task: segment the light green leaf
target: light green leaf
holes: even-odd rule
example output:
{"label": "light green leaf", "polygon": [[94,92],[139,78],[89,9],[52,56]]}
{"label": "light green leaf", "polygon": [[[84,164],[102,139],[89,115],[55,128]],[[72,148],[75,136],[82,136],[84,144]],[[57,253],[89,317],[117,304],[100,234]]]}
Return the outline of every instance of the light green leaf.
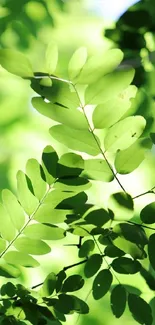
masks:
{"label": "light green leaf", "polygon": [[118,150],[123,150],[127,148],[133,144],[140,136],[144,130],[146,124],[146,120],[141,116],[131,116],[133,117],[128,117],[123,120],[120,121],[111,127],[108,131],[105,137],[104,142],[105,150],[108,151],[115,152]]}
{"label": "light green leaf", "polygon": [[80,47],[82,48],[77,49],[72,56],[69,62],[68,69],[68,73],[70,80],[74,80],[79,74],[85,63],[87,59],[87,49],[84,47]]}
{"label": "light green leaf", "polygon": [[143,325],[151,325],[153,321],[152,313],[150,305],[144,300],[140,297],[134,294],[129,294],[128,297],[128,301],[129,309],[133,316],[136,321]]}
{"label": "light green leaf", "polygon": [[76,108],[74,110],[71,108],[61,106],[57,104],[45,102],[41,97],[34,97],[32,100],[32,104],[37,111],[43,115],[47,116],[53,120],[78,130],[88,129],[88,125],[83,113],[81,112]]}
{"label": "light green leaf", "polygon": [[57,154],[53,148],[52,146],[46,146],[43,151],[42,156],[42,164],[46,180],[46,181],[49,185],[53,184],[53,183],[57,177],[56,173],[58,158]]}
{"label": "light green leaf", "polygon": [[28,177],[30,178],[32,185],[34,193],[34,195],[38,198],[39,202],[44,196],[46,192],[47,188],[47,186],[44,180],[43,181],[44,174],[43,176],[43,171],[42,167],[38,162],[36,159],[29,159],[26,165],[26,172]]}
{"label": "light green leaf", "polygon": [[129,241],[122,237],[117,237],[113,242],[115,246],[119,248],[120,249],[124,248],[123,249],[123,250],[126,254],[130,254],[134,259],[142,259],[146,258],[146,254],[143,248],[138,247],[136,244]]}
{"label": "light green leaf", "polygon": [[87,261],[84,268],[84,273],[87,278],[89,278],[95,275],[100,268],[102,263],[102,256],[99,254],[94,254],[90,256]]}
{"label": "light green leaf", "polygon": [[16,230],[8,213],[2,204],[0,204],[0,233],[3,238],[9,241],[10,241],[15,238],[16,234]]}
{"label": "light green leaf", "polygon": [[73,150],[84,152],[90,155],[94,156],[99,155],[100,151],[93,136],[90,132],[91,131],[83,130],[76,130],[63,125],[56,125],[50,129],[50,133],[52,137],[61,143],[62,143],[68,147]]}
{"label": "light green leaf", "polygon": [[53,240],[57,240],[61,239],[65,237],[65,230],[54,225],[48,224],[42,224],[36,223],[38,224],[34,224],[27,226],[28,227],[24,230],[24,234],[28,237],[34,239],[38,239]]}
{"label": "light green leaf", "polygon": [[85,178],[79,177],[72,178],[74,177],[70,178],[60,179],[57,181],[56,180],[55,187],[57,189],[59,189],[63,191],[72,191],[79,192],[84,191],[90,188],[91,187],[91,183],[87,180]]}
{"label": "light green leaf", "polygon": [[19,250],[21,252],[34,255],[41,255],[48,254],[51,250],[51,248],[43,241],[38,239],[34,239],[26,237],[20,237],[15,241],[14,245],[18,251]]}
{"label": "light green leaf", "polygon": [[112,181],[114,177],[112,172],[105,160],[101,159],[89,159],[84,161],[84,170],[81,175],[82,176],[87,178],[90,179],[106,182],[108,182]]}
{"label": "light green leaf", "polygon": [[108,202],[108,208],[112,210],[114,215],[113,217],[115,221],[124,220],[122,221],[129,220],[132,216],[133,218],[134,206],[133,200],[132,198],[129,194],[122,192],[118,192],[111,195]]}
{"label": "light green leaf", "polygon": [[52,208],[50,203],[48,204],[42,204],[36,213],[34,219],[41,223],[48,223],[55,224],[64,222],[65,218],[66,220],[66,215],[71,214],[73,214],[73,210],[53,209],[53,206]]}
{"label": "light green leaf", "polygon": [[4,69],[11,73],[21,77],[33,77],[33,71],[31,65],[29,61],[25,55],[19,52],[13,50],[7,49],[1,49],[0,52],[0,63]]}
{"label": "light green leaf", "polygon": [[111,294],[111,307],[113,314],[117,317],[115,318],[120,318],[124,312],[125,311],[126,303],[127,296],[125,288],[121,285],[120,284],[116,286],[115,286],[112,291]]}
{"label": "light green leaf", "polygon": [[63,155],[62,155],[59,160],[58,162],[57,169],[57,177],[59,178],[69,176],[77,176],[81,173],[84,168],[84,161],[82,157],[81,156],[74,153],[67,153]]}
{"label": "light green leaf", "polygon": [[50,42],[47,47],[46,51],[45,56],[46,69],[49,74],[49,75],[53,74],[53,73],[56,69],[57,64],[58,60],[58,49],[56,45],[52,42]]}
{"label": "light green leaf", "polygon": [[95,109],[93,113],[93,119],[94,127],[98,129],[107,128],[108,128],[120,120],[121,118],[127,111],[130,107],[131,103],[131,98],[135,97],[137,89],[135,86],[132,85],[120,93],[115,97],[110,98],[109,100],[105,101],[101,104],[98,105]]}
{"label": "light green leaf", "polygon": [[111,49],[107,51],[100,51],[96,54],[89,58],[83,68],[79,76],[78,81],[79,83],[88,84],[89,84],[96,81],[104,75],[111,72],[119,65],[123,58],[123,53],[121,50],[117,49]]}
{"label": "light green leaf", "polygon": [[14,265],[8,264],[4,261],[5,260],[1,258],[0,265],[0,275],[1,277],[10,278],[15,278],[19,277],[21,273],[20,269],[16,266],[16,268]]}
{"label": "light green leaf", "polygon": [[25,215],[23,210],[17,199],[12,192],[6,189],[2,191],[2,196],[3,202],[10,217],[12,221],[12,222],[16,229],[20,230],[23,226],[25,222]]}
{"label": "light green leaf", "polygon": [[25,211],[29,216],[32,214],[38,205],[39,204],[38,200],[32,193],[29,189],[29,185],[28,183],[29,179],[28,178],[22,171],[18,171],[17,176],[17,191],[19,200]]}
{"label": "light green leaf", "polygon": [[64,200],[73,196],[75,196],[76,193],[74,192],[60,191],[62,190],[56,189],[48,193],[48,194],[44,200],[44,204],[50,204],[53,209]]}
{"label": "light green leaf", "polygon": [[51,296],[53,292],[56,287],[56,277],[55,273],[51,272],[46,278],[40,291],[40,293],[42,297],[46,297]]}
{"label": "light green leaf", "polygon": [[115,97],[121,92],[129,86],[133,79],[134,75],[134,71],[132,68],[131,70],[125,71],[116,71],[112,73],[108,74],[99,80],[96,81],[96,83],[91,84],[86,88],[85,97],[86,104],[100,104],[108,100],[112,97],[114,98]]}
{"label": "light green leaf", "polygon": [[143,223],[150,224],[151,224],[155,223],[155,202],[153,202],[147,205],[142,209],[140,213],[140,217]]}
{"label": "light green leaf", "polygon": [[97,275],[94,280],[92,290],[93,288],[93,296],[95,300],[99,300],[100,299],[108,292],[110,288],[112,283],[113,277],[110,271],[111,270],[105,269],[103,270],[101,270]]}
{"label": "light green leaf", "polygon": [[[118,151],[116,154],[115,163],[115,167],[118,173],[122,174],[126,174],[130,173],[136,169],[141,163],[145,158],[145,155],[148,149],[149,149],[152,147],[152,143],[150,139],[149,138],[147,139],[142,138],[140,139],[139,139],[129,147],[127,149]],[[134,160],[133,158],[134,156]]]}
{"label": "light green leaf", "polygon": [[7,263],[24,266],[27,267],[35,267],[39,266],[39,263],[31,256],[22,252],[14,251],[11,251],[7,252],[4,256],[4,258]]}

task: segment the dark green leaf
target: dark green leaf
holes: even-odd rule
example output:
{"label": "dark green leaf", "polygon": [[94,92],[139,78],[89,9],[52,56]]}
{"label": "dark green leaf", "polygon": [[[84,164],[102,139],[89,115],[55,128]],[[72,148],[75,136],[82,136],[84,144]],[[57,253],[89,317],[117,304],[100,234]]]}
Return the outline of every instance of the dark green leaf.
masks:
{"label": "dark green leaf", "polygon": [[121,285],[116,285],[118,286],[115,286],[111,293],[111,307],[113,314],[117,317],[115,318],[120,318],[124,312],[125,311],[126,303],[127,296],[125,288]]}
{"label": "dark green leaf", "polygon": [[59,291],[61,291],[62,285],[63,282],[67,275],[66,274],[64,270],[60,271],[57,275],[56,288],[56,290],[57,294]]}
{"label": "dark green leaf", "polygon": [[43,151],[42,156],[42,164],[45,175],[46,180],[49,185],[51,185],[54,181],[57,176],[56,172],[57,166],[58,158],[57,154],[51,146],[46,146]]}
{"label": "dark green leaf", "polygon": [[130,254],[134,259],[142,259],[146,258],[147,255],[146,254],[142,246],[141,248],[140,245],[136,245],[136,244],[129,241],[124,238],[119,236],[120,237],[115,238],[113,242],[115,246],[116,246],[120,249],[124,248],[123,249],[123,250],[126,254]]}
{"label": "dark green leaf", "polygon": [[72,296],[65,294],[60,294],[59,297],[59,299],[55,305],[54,308],[60,312],[60,313],[67,314],[71,313],[74,309],[74,298]]}
{"label": "dark green leaf", "polygon": [[110,220],[110,218],[109,214],[106,210],[102,209],[95,209],[97,210],[93,210],[88,213],[84,218],[88,225],[89,224],[93,224],[99,227],[101,227]]}
{"label": "dark green leaf", "polygon": [[84,273],[87,278],[91,277],[96,274],[99,269],[100,269],[102,262],[102,256],[99,254],[95,254],[91,255],[88,259],[88,260],[85,265],[84,269]]}
{"label": "dark green leaf", "polygon": [[89,239],[85,241],[82,245],[79,250],[79,253],[78,254],[80,258],[87,257],[90,253],[90,252],[94,250],[95,246],[94,241],[90,239]]}
{"label": "dark green leaf", "polygon": [[57,177],[60,178],[70,176],[77,176],[81,173],[84,168],[84,161],[82,157],[81,156],[74,153],[67,153],[63,155],[62,155],[59,160],[58,162],[57,169]]}
{"label": "dark green leaf", "polygon": [[105,270],[101,270],[97,275],[94,280],[92,290],[93,288],[93,296],[95,300],[101,299],[109,290],[110,289],[113,278],[111,273],[110,270],[106,269]]}
{"label": "dark green leaf", "polygon": [[76,313],[83,314],[87,314],[89,312],[89,308],[87,304],[82,300],[75,296],[71,295],[72,298],[74,298],[74,311],[75,309]]}
{"label": "dark green leaf", "polygon": [[126,274],[134,274],[140,271],[141,265],[138,261],[130,259],[131,258],[123,257],[119,257],[115,259],[114,259],[111,265],[113,268],[117,273]]}
{"label": "dark green leaf", "polygon": [[84,165],[84,170],[81,175],[84,177],[86,177],[89,179],[91,179],[101,181],[108,182],[112,181],[114,177],[112,172],[108,165],[107,164],[105,160],[101,159],[88,159],[90,160],[85,160]]}
{"label": "dark green leaf", "polygon": [[52,271],[46,278],[40,291],[41,296],[46,297],[51,296],[53,292],[56,287],[56,276]]}
{"label": "dark green leaf", "polygon": [[154,252],[155,244],[155,234],[152,234],[149,239],[148,246],[148,253],[150,262],[154,270],[155,270],[155,256]]}
{"label": "dark green leaf", "polygon": [[135,320],[141,324],[146,325],[151,325],[153,320],[152,315],[152,313],[151,308],[147,302],[140,297],[134,294],[129,294],[128,299],[128,303],[130,311],[135,319]]}
{"label": "dark green leaf", "polygon": [[91,183],[87,180],[85,178],[79,177],[73,177],[69,178],[65,178],[59,179],[59,180],[55,182],[55,188],[60,190],[63,191],[69,191],[80,192],[89,189],[91,187]]}
{"label": "dark green leaf", "polygon": [[147,205],[142,209],[140,213],[140,217],[143,223],[150,224],[155,223],[155,202],[153,202]]}
{"label": "dark green leaf", "polygon": [[147,237],[143,228],[137,225],[134,225],[125,223],[121,223],[114,226],[113,230],[117,235],[122,236],[127,240],[139,245],[144,246],[148,243],[148,241]]}
{"label": "dark green leaf", "polygon": [[[117,247],[113,245],[109,245],[105,248],[104,253],[105,255],[112,258],[117,257],[119,257],[125,255],[125,252]],[[122,248],[123,250],[123,245]]]}
{"label": "dark green leaf", "polygon": [[16,293],[16,288],[13,283],[9,282],[5,283],[7,284],[2,285],[1,290],[1,295],[3,296],[7,295],[9,297],[13,297]]}
{"label": "dark green leaf", "polygon": [[69,276],[64,282],[61,290],[63,291],[61,292],[70,292],[78,290],[82,288],[84,284],[84,279],[79,275],[74,274],[74,275]]}

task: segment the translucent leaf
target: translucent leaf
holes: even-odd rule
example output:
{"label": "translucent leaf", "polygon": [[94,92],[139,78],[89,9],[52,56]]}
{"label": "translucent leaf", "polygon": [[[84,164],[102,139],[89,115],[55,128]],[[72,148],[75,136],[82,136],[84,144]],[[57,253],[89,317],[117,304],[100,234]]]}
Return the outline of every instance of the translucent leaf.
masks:
{"label": "translucent leaf", "polygon": [[55,273],[51,272],[46,278],[40,291],[40,293],[43,297],[47,297],[52,295],[53,291],[55,290],[56,284],[56,277]]}
{"label": "translucent leaf", "polygon": [[96,209],[94,210],[89,212],[84,218],[85,221],[86,219],[87,224],[93,224],[99,227],[101,227],[110,220],[110,218],[109,214],[106,210],[102,209]]}
{"label": "translucent leaf", "polygon": [[16,234],[16,230],[13,224],[12,223],[12,222],[9,215],[6,210],[2,204],[0,204],[0,221],[1,219],[0,226],[0,232],[2,237],[7,240],[10,241],[14,239]]}
{"label": "translucent leaf", "polygon": [[123,150],[127,148],[133,144],[140,136],[142,133],[144,129],[146,124],[146,120],[141,116],[131,116],[131,117],[124,118],[126,119],[120,121],[111,127],[108,131],[105,137],[104,142],[105,149],[106,151],[115,152],[118,150]]}
{"label": "translucent leaf", "polygon": [[17,176],[17,188],[18,196],[19,200],[25,211],[28,215],[31,215],[34,211],[38,205],[38,201],[36,197],[33,195],[29,189],[28,184],[28,179],[26,175],[21,171],[18,171]]}
{"label": "translucent leaf", "polygon": [[33,77],[33,71],[31,65],[29,61],[25,55],[19,52],[13,51],[15,50],[5,49],[1,49],[0,52],[0,63],[4,69],[11,73],[21,77]]}
{"label": "translucent leaf", "polygon": [[[111,244],[112,245],[109,245],[105,248],[104,253],[105,255],[112,258],[117,257],[119,257],[125,255],[125,252],[117,247]],[[123,245],[122,248],[123,250]]]}
{"label": "translucent leaf", "polygon": [[24,233],[27,236],[33,239],[38,239],[53,240],[57,240],[61,239],[65,237],[65,230],[56,226],[49,224],[42,224],[36,223],[38,224],[33,224],[26,227],[28,228],[25,228]]}
{"label": "translucent leaf", "polygon": [[88,125],[83,113],[76,109],[78,107],[75,107],[74,111],[72,108],[52,103],[48,103],[44,101],[41,97],[34,97],[32,100],[32,104],[35,109],[40,113],[52,119],[53,120],[63,124],[69,127],[79,130],[88,129]]}
{"label": "translucent leaf", "polygon": [[77,176],[81,173],[84,168],[84,161],[82,157],[81,156],[74,153],[67,153],[63,155],[62,155],[59,160],[58,162],[57,169],[57,177],[59,178],[69,176]]}
{"label": "translucent leaf", "polygon": [[86,240],[82,245],[79,250],[79,253],[78,254],[80,258],[87,257],[90,253],[90,252],[94,250],[95,246],[94,241],[90,239],[88,240]]}
{"label": "translucent leaf", "polygon": [[45,175],[46,181],[50,186],[54,181],[57,176],[56,173],[58,158],[57,154],[53,148],[54,147],[48,146],[46,146],[43,151],[42,156],[42,164]]}
{"label": "translucent leaf", "polygon": [[113,194],[112,194],[109,199],[108,204],[109,209],[111,209],[112,210],[114,215],[113,216],[114,220],[130,220],[133,215],[134,209],[134,207],[133,200],[129,194],[122,192],[118,192]]}
{"label": "translucent leaf", "polygon": [[72,178],[65,178],[59,179],[59,180],[55,182],[55,188],[64,191],[72,191],[79,192],[84,191],[90,188],[91,187],[91,183],[87,180],[85,178],[79,177],[73,178],[75,177],[70,177]]}
{"label": "translucent leaf", "polygon": [[123,257],[119,257],[115,259],[114,259],[112,263],[111,264],[112,268],[118,273],[125,274],[134,274],[140,271],[141,265],[138,261],[130,259],[131,258]]}
{"label": "translucent leaf", "polygon": [[21,274],[20,268],[19,270],[18,267],[10,264],[8,264],[3,260],[1,258],[0,269],[0,275],[1,277],[10,278],[16,278],[20,276]]}
{"label": "translucent leaf", "polygon": [[118,234],[119,236],[123,236],[126,240],[130,241],[138,245],[145,246],[148,242],[148,241],[147,237],[143,228],[137,225],[133,225],[125,223],[122,223],[115,225],[113,228],[114,233]]}
{"label": "translucent leaf", "polygon": [[106,101],[96,107],[93,113],[93,119],[94,127],[98,129],[107,128],[111,127],[114,124],[120,120],[123,115],[127,112],[131,105],[131,103],[130,99],[134,97],[135,97],[136,91],[137,90],[135,86],[132,85],[130,86],[115,97],[113,97]]}
{"label": "translucent leaf", "polygon": [[48,194],[44,200],[44,204],[47,205],[45,204],[50,204],[53,209],[56,207],[58,208],[59,202],[60,204],[63,200],[71,198],[73,195],[74,197],[76,193],[73,190],[73,192],[62,191],[58,189],[55,189],[48,193]]}
{"label": "translucent leaf", "polygon": [[[136,169],[141,163],[145,158],[145,155],[148,149],[149,149],[152,147],[152,143],[150,139],[139,139],[129,147],[127,149],[119,151],[116,154],[115,163],[115,167],[118,173],[122,174],[126,174],[130,173]],[[133,158],[134,156],[134,160]]]}
{"label": "translucent leaf", "polygon": [[53,74],[53,73],[56,69],[57,64],[58,60],[58,49],[56,45],[52,42],[50,42],[47,47],[46,51],[45,56],[46,69],[49,74],[49,75]]}
{"label": "translucent leaf", "polygon": [[50,203],[48,204],[42,204],[36,213],[34,219],[38,221],[39,222],[44,223],[48,223],[55,224],[64,222],[65,218],[66,220],[66,215],[73,213],[73,210],[53,209],[53,206],[52,208]]}
{"label": "translucent leaf", "polygon": [[96,54],[89,58],[83,68],[78,79],[78,83],[88,84],[96,81],[101,77],[106,74],[111,72],[119,65],[123,58],[123,52],[122,52],[118,49],[111,49],[105,52],[100,51]]}
{"label": "translucent leaf", "polygon": [[109,290],[111,286],[113,278],[111,273],[110,270],[106,269],[105,270],[101,270],[94,279],[92,288],[93,292],[92,293],[95,300],[101,299]]}
{"label": "translucent leaf", "polygon": [[70,80],[74,80],[79,74],[85,63],[87,59],[87,49],[84,47],[80,47],[82,48],[77,49],[72,56],[69,62],[68,69],[68,73]]}
{"label": "translucent leaf", "polygon": [[64,281],[61,291],[64,292],[72,292],[78,290],[82,288],[84,284],[84,279],[79,275],[75,274],[70,276]]}
{"label": "translucent leaf", "polygon": [[57,209],[69,209],[73,208],[79,211],[80,209],[80,212],[82,207],[82,210],[85,206],[87,200],[87,196],[85,192],[80,192],[82,193],[79,193],[75,195],[74,194],[71,196],[63,200],[60,201],[62,201],[61,203],[57,205]]}
{"label": "translucent leaf", "polygon": [[6,240],[5,240],[2,238],[0,238],[0,253],[2,253],[5,249],[7,245]]}
{"label": "translucent leaf", "polygon": [[35,255],[43,255],[48,253],[52,250],[51,249],[44,241],[30,238],[26,237],[20,237],[18,238],[17,238],[14,244],[14,245],[16,248],[18,250],[25,253]]}
{"label": "translucent leaf", "polygon": [[149,239],[148,248],[148,254],[150,262],[154,270],[155,270],[155,256],[154,252],[155,242],[155,234],[152,234]]}
{"label": "translucent leaf", "polygon": [[121,285],[118,285],[114,287],[111,293],[111,307],[112,311],[116,318],[120,318],[124,312],[125,311],[126,303],[127,296],[125,288]]}
{"label": "translucent leaf", "polygon": [[87,261],[84,268],[84,273],[87,278],[91,277],[96,274],[99,269],[100,269],[102,262],[102,256],[99,254],[94,254],[90,256]]}
{"label": "translucent leaf", "polygon": [[43,171],[41,166],[36,159],[29,159],[26,165],[26,173],[29,178],[30,178],[32,185],[34,193],[34,195],[39,199],[37,200],[41,200],[44,196],[46,192],[47,187],[45,182],[42,177],[43,177]]}
{"label": "translucent leaf", "polygon": [[147,302],[140,297],[134,294],[129,294],[128,297],[128,301],[129,309],[133,316],[135,320],[141,324],[146,325],[151,325],[153,320],[152,315],[152,313],[151,308]]}
{"label": "translucent leaf", "polygon": [[114,177],[112,172],[108,165],[107,164],[105,160],[101,159],[88,159],[90,160],[85,160],[84,165],[84,170],[81,175],[84,177],[86,177],[89,179],[97,180],[99,181],[108,182],[112,181]]}
{"label": "translucent leaf", "polygon": [[155,202],[153,202],[147,205],[142,209],[140,213],[140,217],[143,223],[150,224],[151,224],[155,223]]}
{"label": "translucent leaf", "polygon": [[56,289],[57,294],[60,290],[61,292],[62,284],[67,275],[66,274],[64,270],[62,270],[57,274]]}
{"label": "translucent leaf", "polygon": [[85,92],[85,98],[86,104],[100,104],[110,99],[112,95],[114,97],[115,97],[121,92],[129,86],[133,79],[134,75],[134,70],[130,69],[132,70],[124,71],[116,71],[112,73],[108,74],[99,80],[96,81],[96,85],[95,83],[88,85]]}
{"label": "translucent leaf", "polygon": [[24,212],[22,208],[17,199],[12,192],[6,189],[2,191],[2,196],[3,202],[11,219],[12,223],[13,223],[16,229],[20,230],[23,226],[25,222],[25,217]]}
{"label": "translucent leaf", "polygon": [[69,148],[73,150],[84,152],[90,155],[95,156],[99,154],[100,153],[100,149],[99,149],[93,136],[90,132],[91,131],[83,130],[74,130],[66,126],[62,125],[56,125],[50,129],[50,133],[53,138],[67,146]]}
{"label": "translucent leaf", "polygon": [[14,251],[11,251],[7,252],[4,256],[4,258],[7,263],[24,266],[27,267],[35,267],[39,266],[39,264],[33,257],[22,252]]}
{"label": "translucent leaf", "polygon": [[118,238],[114,239],[114,245],[118,247],[119,249],[123,249],[123,250],[126,254],[130,254],[134,259],[142,259],[146,258],[146,254],[143,248],[138,245],[135,244],[129,241],[124,238],[120,237],[116,237]]}

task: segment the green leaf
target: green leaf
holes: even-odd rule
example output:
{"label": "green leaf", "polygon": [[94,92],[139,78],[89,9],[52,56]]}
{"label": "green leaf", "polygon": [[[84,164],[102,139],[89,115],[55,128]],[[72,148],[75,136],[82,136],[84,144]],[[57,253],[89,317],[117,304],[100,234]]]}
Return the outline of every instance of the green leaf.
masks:
{"label": "green leaf", "polygon": [[134,209],[134,205],[132,197],[128,194],[123,192],[118,192],[113,194],[112,194],[109,199],[108,204],[109,209],[113,211],[114,217],[113,215],[114,220],[118,220],[117,221],[121,220],[125,221],[126,220],[130,220],[133,215]]}
{"label": "green leaf", "polygon": [[111,307],[112,311],[116,318],[120,318],[124,312],[125,311],[126,303],[127,296],[125,288],[121,285],[118,285],[114,287],[111,293]]}
{"label": "green leaf", "polygon": [[120,121],[111,127],[108,131],[105,137],[104,142],[105,149],[106,151],[115,152],[118,150],[123,150],[127,148],[133,144],[140,136],[142,133],[144,129],[146,124],[146,120],[141,116],[130,116]]}
{"label": "green leaf", "polygon": [[81,156],[74,153],[67,153],[63,155],[62,155],[59,160],[58,162],[57,169],[57,177],[59,178],[69,176],[76,176],[80,175],[82,171],[84,168],[84,161],[82,157]]}
{"label": "green leaf", "polygon": [[83,130],[76,130],[63,125],[57,125],[51,128],[50,129],[50,133],[53,138],[67,146],[69,148],[73,150],[84,152],[90,155],[95,156],[99,154],[100,153],[100,149],[99,149],[93,136],[90,132],[91,131]]}
{"label": "green leaf", "polygon": [[17,238],[14,244],[15,248],[21,252],[34,255],[41,255],[48,254],[51,250],[51,249],[44,241],[30,238],[26,237],[19,237],[21,238]]}
{"label": "green leaf", "polygon": [[56,289],[57,294],[60,290],[61,292],[62,284],[67,275],[66,274],[64,270],[62,270],[57,274]]}
{"label": "green leaf", "polygon": [[27,267],[38,267],[39,265],[39,263],[31,256],[22,252],[14,251],[11,251],[7,252],[4,256],[4,258],[7,263],[24,266]]}
{"label": "green leaf", "polygon": [[46,278],[40,291],[40,293],[42,297],[46,297],[51,296],[56,287],[56,277],[55,273],[51,272]]}
{"label": "green leaf", "polygon": [[32,104],[35,109],[40,113],[52,119],[53,120],[63,124],[69,127],[79,130],[86,130],[88,129],[88,125],[83,113],[78,110],[76,106],[75,109],[74,109],[57,104],[45,102],[41,97],[34,97],[32,100]]}
{"label": "green leaf", "polygon": [[106,161],[102,159],[87,159],[89,160],[85,160],[84,165],[84,170],[81,175],[89,179],[101,181],[105,182],[109,182],[113,180],[114,177],[113,174]]}
{"label": "green leaf", "polygon": [[133,316],[135,320],[141,324],[146,325],[151,325],[153,320],[152,315],[152,313],[151,308],[147,302],[140,297],[134,294],[129,294],[128,297],[128,301],[129,309]]}
{"label": "green leaf", "polygon": [[92,288],[93,292],[92,293],[95,300],[99,300],[100,299],[108,292],[111,286],[113,278],[111,273],[110,270],[106,269],[105,270],[101,270],[94,279]]}
{"label": "green leaf", "polygon": [[104,75],[111,72],[119,65],[123,58],[123,52],[118,49],[111,49],[107,51],[100,51],[96,54],[89,58],[83,68],[79,76],[78,81],[79,83],[88,84],[96,81]]}
{"label": "green leaf", "polygon": [[16,197],[14,196],[12,192],[6,189],[2,191],[2,196],[3,202],[9,215],[12,222],[16,229],[20,230],[23,226],[25,222],[25,217],[24,212]]}
{"label": "green leaf", "polygon": [[72,191],[79,192],[84,191],[90,188],[91,187],[91,183],[87,180],[85,178],[79,177],[72,177],[70,178],[65,178],[59,179],[59,180],[55,182],[55,188],[60,190],[63,191]]}
{"label": "green leaf", "polygon": [[69,62],[68,69],[68,73],[70,80],[74,80],[79,74],[85,63],[87,59],[87,49],[84,47],[80,47],[82,48],[77,49],[72,56]]}
{"label": "green leaf", "polygon": [[47,186],[45,182],[42,177],[43,177],[43,172],[42,167],[38,162],[36,159],[29,159],[26,165],[26,173],[29,178],[30,178],[32,185],[34,193],[34,195],[39,199],[37,200],[41,200],[44,196],[46,192]]}
{"label": "green leaf", "polygon": [[54,308],[60,312],[64,314],[70,314],[74,309],[74,303],[75,305],[74,298],[70,295],[64,294],[60,294],[58,298],[59,298],[59,299],[55,305]]}
{"label": "green leaf", "polygon": [[34,224],[27,226],[28,227],[24,230],[24,234],[28,237],[34,239],[38,239],[53,240],[57,240],[61,239],[65,237],[65,230],[54,225],[48,224],[42,224],[36,223],[38,224]]}
{"label": "green leaf", "polygon": [[2,237],[7,240],[10,241],[14,239],[16,234],[16,230],[9,215],[6,210],[2,204],[0,204],[0,216],[1,220],[0,225],[0,232]]}
{"label": "green leaf", "polygon": [[0,63],[4,69],[11,73],[21,77],[33,77],[33,71],[31,65],[29,61],[25,55],[19,52],[13,50],[7,49],[1,49],[0,52]]}
{"label": "green leaf", "polygon": [[48,204],[42,204],[36,213],[34,219],[41,223],[44,223],[55,224],[64,222],[66,218],[66,215],[74,213],[73,212],[73,210],[53,209],[53,208],[50,203]]}
{"label": "green leaf", "polygon": [[110,218],[109,214],[106,210],[101,208],[102,209],[96,209],[89,212],[84,218],[85,221],[86,219],[87,224],[93,224],[99,227],[101,227],[110,220]]}
{"label": "green leaf", "polygon": [[50,186],[54,182],[57,176],[56,173],[58,158],[57,154],[53,148],[54,147],[48,146],[46,146],[43,151],[42,156],[42,164],[46,180],[46,181]]}
{"label": "green leaf", "polygon": [[131,85],[126,89],[113,98],[113,97],[106,101],[101,104],[97,105],[93,113],[93,119],[94,127],[98,129],[108,128],[120,120],[123,115],[127,112],[131,105],[131,103],[130,99],[134,97],[135,97],[136,91],[137,90],[135,86]]}
{"label": "green leaf", "polygon": [[[117,247],[111,244],[112,245],[109,245],[105,248],[104,253],[105,255],[112,258],[117,257],[119,257],[125,255],[125,252]],[[122,248],[123,250],[123,245]]]}
{"label": "green leaf", "polygon": [[53,190],[47,194],[46,198],[44,199],[44,203],[42,204],[50,204],[53,209],[56,207],[58,208],[58,206],[63,200],[71,198],[73,195],[74,197],[76,193],[73,190],[73,192],[62,191],[58,189],[55,189]]}
{"label": "green leaf", "polygon": [[142,209],[140,213],[140,217],[143,223],[150,224],[151,224],[155,223],[155,202],[153,202],[147,205]]}
{"label": "green leaf", "polygon": [[90,253],[90,252],[94,250],[95,246],[94,241],[90,239],[88,240],[86,240],[82,245],[79,250],[79,253],[78,254],[80,258],[87,257]]}
{"label": "green leaf", "polygon": [[58,60],[58,49],[56,45],[52,42],[50,42],[47,47],[45,55],[46,70],[49,74],[49,75],[53,74],[53,73],[56,69],[57,64]]}
{"label": "green leaf", "polygon": [[121,223],[116,225],[113,227],[114,234],[115,233],[120,236],[122,236],[127,240],[138,245],[145,246],[148,242],[148,241],[147,237],[143,228],[137,225],[134,225],[125,223]]}
{"label": "green leaf", "polygon": [[87,278],[89,278],[95,275],[100,268],[102,263],[102,256],[99,254],[94,254],[90,256],[87,261],[84,268],[84,273]]}
{"label": "green leaf", "polygon": [[7,245],[6,240],[5,240],[2,238],[0,238],[0,253],[2,253],[5,249]]}
{"label": "green leaf", "polygon": [[83,314],[88,314],[89,312],[89,308],[87,304],[82,300],[75,296],[71,295],[71,296],[74,300],[74,311],[75,309],[76,313]]}
{"label": "green leaf", "polygon": [[130,69],[132,70],[124,71],[116,71],[112,73],[108,74],[102,78],[98,80],[97,81],[95,85],[95,83],[91,84],[86,88],[85,97],[86,104],[100,104],[108,100],[113,96],[113,98],[115,97],[121,92],[129,86],[133,79],[134,75],[134,70]]}
{"label": "green leaf", "polygon": [[154,270],[155,270],[155,258],[154,249],[155,245],[154,247],[155,243],[155,234],[152,234],[149,239],[148,246],[148,254],[150,262]]}
{"label": "green leaf", "polygon": [[28,183],[28,179],[26,175],[21,171],[18,171],[17,176],[17,191],[19,200],[25,211],[29,216],[32,214],[37,207],[39,203],[37,198],[33,195],[29,189]]}
{"label": "green leaf", "polygon": [[84,279],[79,275],[75,274],[70,276],[64,281],[61,291],[64,292],[72,292],[78,290],[82,288],[84,284]]}
{"label": "green leaf", "polygon": [[15,267],[14,265],[8,264],[3,260],[1,258],[0,269],[0,275],[1,277],[10,278],[18,278],[21,274],[20,268],[19,270],[17,266]]}
{"label": "green leaf", "polygon": [[114,259],[112,263],[111,264],[112,268],[118,273],[125,274],[134,274],[140,271],[141,265],[138,261],[130,259],[131,258],[123,257],[119,257],[115,259]]}
{"label": "green leaf", "polygon": [[[149,149],[152,147],[152,143],[150,139],[149,138],[147,139],[139,139],[129,147],[127,149],[118,151],[116,154],[115,163],[115,167],[118,173],[122,174],[126,174],[130,173],[136,169],[141,163],[145,158],[145,155],[148,149]],[[134,160],[133,158],[134,156]]]}
{"label": "green leaf", "polygon": [[137,245],[129,241],[122,237],[117,237],[113,242],[115,246],[116,246],[120,249],[124,248],[123,249],[123,250],[126,254],[130,254],[134,259],[142,259],[146,258],[146,254],[142,246],[141,248],[140,245]]}
{"label": "green leaf", "polygon": [[7,284],[2,285],[1,290],[1,295],[3,296],[7,295],[9,297],[13,297],[16,293],[16,288],[13,283],[9,282],[5,283]]}

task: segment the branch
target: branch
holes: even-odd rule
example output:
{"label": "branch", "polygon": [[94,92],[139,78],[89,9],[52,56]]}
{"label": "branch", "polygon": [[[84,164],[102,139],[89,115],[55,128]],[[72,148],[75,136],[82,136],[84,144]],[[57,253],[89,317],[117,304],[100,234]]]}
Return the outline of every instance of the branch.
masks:
{"label": "branch", "polygon": [[138,195],[132,198],[133,200],[142,196],[146,195],[147,194],[151,194],[149,193],[155,194],[154,190],[155,186],[153,187],[149,190]]}
{"label": "branch", "polygon": [[155,230],[155,228],[150,227],[142,224],[139,224],[135,222],[131,221],[127,221],[127,223],[128,223],[139,226],[140,227],[147,228],[145,229]]}

